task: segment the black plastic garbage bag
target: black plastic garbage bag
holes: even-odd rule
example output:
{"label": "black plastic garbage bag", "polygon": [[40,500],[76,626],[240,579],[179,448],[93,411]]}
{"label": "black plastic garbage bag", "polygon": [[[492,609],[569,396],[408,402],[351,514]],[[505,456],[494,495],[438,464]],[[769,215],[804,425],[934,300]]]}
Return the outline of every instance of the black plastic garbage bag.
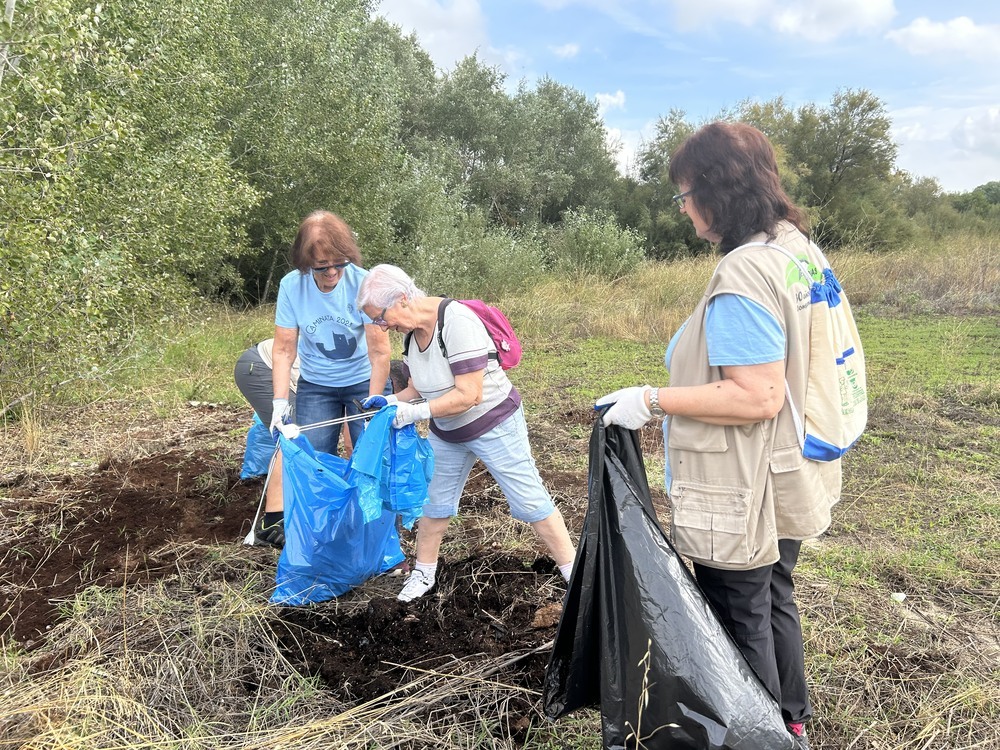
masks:
{"label": "black plastic garbage bag", "polygon": [[545,716],[553,720],[580,707],[600,704],[604,748],[695,750],[794,750],[778,706],[718,619],[655,518],[636,432],[613,426],[605,428],[598,418],[591,437],[588,487],[589,503],[574,569],[544,683],[543,698]]}

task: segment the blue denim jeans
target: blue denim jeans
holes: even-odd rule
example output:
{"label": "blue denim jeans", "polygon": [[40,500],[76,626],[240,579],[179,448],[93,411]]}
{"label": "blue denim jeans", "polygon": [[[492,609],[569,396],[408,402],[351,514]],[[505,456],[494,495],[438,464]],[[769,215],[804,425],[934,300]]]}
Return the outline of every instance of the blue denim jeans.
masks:
{"label": "blue denim jeans", "polygon": [[450,443],[442,440],[432,432],[427,436],[434,452],[434,471],[428,491],[428,498],[424,506],[424,515],[431,518],[448,518],[458,513],[459,501],[472,467],[477,458],[481,460],[502,489],[514,518],[529,523],[543,520],[555,511],[555,507],[540,477],[531,453],[523,411],[520,407],[504,421],[480,437],[463,443]]}
{"label": "blue denim jeans", "polygon": [[[354,399],[361,401],[369,395],[369,380],[341,387],[333,387],[314,384],[300,377],[297,386],[295,401],[296,423],[303,429],[309,425],[358,414],[359,410],[354,403]],[[304,429],[303,433],[315,450],[331,454],[336,454],[339,441],[341,424],[312,429]],[[363,431],[363,420],[356,420],[348,423],[352,443],[356,445]],[[383,392],[387,394],[392,392],[391,381],[387,380]]]}

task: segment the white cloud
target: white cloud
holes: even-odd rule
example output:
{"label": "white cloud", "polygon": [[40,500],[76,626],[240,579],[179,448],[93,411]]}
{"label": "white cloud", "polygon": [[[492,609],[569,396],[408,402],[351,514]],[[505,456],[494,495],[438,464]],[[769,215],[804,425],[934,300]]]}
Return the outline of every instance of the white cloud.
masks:
{"label": "white cloud", "polygon": [[672,0],[678,22],[683,29],[690,30],[710,26],[720,22],[738,23],[747,27],[763,22],[780,33],[804,38],[811,41],[829,41],[844,35],[877,31],[887,26],[896,13],[893,0],[701,0],[694,2],[687,0]]}
{"label": "white cloud", "polygon": [[603,117],[606,112],[611,109],[624,109],[626,98],[624,92],[619,89],[613,94],[599,93],[595,96],[598,106],[599,114]]}
{"label": "white cloud", "polygon": [[885,37],[894,42],[912,55],[968,58],[980,60],[1000,60],[1000,25],[978,25],[969,18],[962,16],[943,23],[933,22],[925,17],[917,18],[906,27],[888,32]]}
{"label": "white cloud", "polygon": [[717,21],[733,22],[747,26],[752,25],[765,16],[773,4],[772,0],[700,0],[700,2],[690,2],[683,0],[672,0],[678,23],[683,30],[692,30],[710,26]]}
{"label": "white cloud", "polygon": [[383,0],[377,13],[392,23],[399,25],[407,33],[416,32],[421,46],[441,69],[451,69],[460,59],[478,52],[481,59],[495,63],[504,61],[504,54],[491,48],[486,26],[486,19],[477,0]]}
{"label": "white cloud", "polygon": [[779,9],[769,18],[771,26],[780,32],[803,37],[812,41],[828,41],[847,34],[877,31],[888,26],[896,12],[893,0],[817,0],[813,2],[802,2],[788,3],[787,7]]}
{"label": "white cloud", "polygon": [[935,177],[947,192],[969,191],[980,185],[1000,178],[1000,107],[986,106],[951,108],[920,106],[899,109],[889,113],[894,123],[891,136],[898,146],[897,165],[913,175]]}
{"label": "white cloud", "polygon": [[550,51],[558,57],[567,59],[575,57],[579,52],[579,45],[572,43],[568,43],[558,47],[550,46]]}
{"label": "white cloud", "polygon": [[1000,107],[991,107],[984,111],[968,115],[961,120],[951,133],[953,143],[959,148],[968,152],[1000,160]]}

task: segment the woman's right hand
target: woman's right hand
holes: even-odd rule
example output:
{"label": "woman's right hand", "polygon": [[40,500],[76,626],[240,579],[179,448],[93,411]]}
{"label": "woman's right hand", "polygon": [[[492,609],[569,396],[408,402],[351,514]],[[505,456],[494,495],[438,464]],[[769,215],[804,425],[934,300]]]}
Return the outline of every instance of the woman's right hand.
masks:
{"label": "woman's right hand", "polygon": [[367,397],[360,402],[363,409],[380,409],[390,404],[396,404],[398,400],[396,395],[387,395],[375,394]]}
{"label": "woman's right hand", "polygon": [[630,429],[638,429],[642,427],[652,418],[652,414],[646,402],[646,392],[651,389],[649,385],[624,388],[604,396],[597,400],[594,409],[598,410],[606,406],[611,406],[605,412],[602,418],[604,426],[615,424]]}
{"label": "woman's right hand", "polygon": [[426,420],[431,418],[430,404],[426,401],[414,404],[403,401],[396,404],[396,413],[393,422],[393,426],[398,429],[418,421]]}

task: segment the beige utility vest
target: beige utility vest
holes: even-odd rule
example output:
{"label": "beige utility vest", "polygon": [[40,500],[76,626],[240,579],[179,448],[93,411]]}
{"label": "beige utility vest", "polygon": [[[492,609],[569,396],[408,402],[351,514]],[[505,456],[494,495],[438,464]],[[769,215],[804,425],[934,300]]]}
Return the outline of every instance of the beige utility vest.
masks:
{"label": "beige utility vest", "polygon": [[[784,330],[786,341],[785,374],[787,384],[785,405],[774,419],[741,426],[719,426],[680,416],[671,416],[667,431],[672,483],[669,491],[673,510],[671,536],[678,551],[700,563],[713,568],[752,569],[778,561],[778,538],[804,539],[820,535],[830,524],[832,506],[839,500],[841,487],[841,461],[817,462],[803,458],[788,400],[790,396],[801,415],[806,395],[811,310],[809,283],[789,257],[772,248],[756,246],[732,251],[722,259],[702,298],[677,341],[670,360],[670,386],[694,386],[723,380],[721,368],[709,365],[705,325],[706,308],[713,297],[722,294],[737,294],[757,302],[772,314]],[[821,252],[789,222],[778,223],[772,241],[808,263],[823,267]],[[769,237],[764,233],[748,238],[746,242],[767,242]]]}

